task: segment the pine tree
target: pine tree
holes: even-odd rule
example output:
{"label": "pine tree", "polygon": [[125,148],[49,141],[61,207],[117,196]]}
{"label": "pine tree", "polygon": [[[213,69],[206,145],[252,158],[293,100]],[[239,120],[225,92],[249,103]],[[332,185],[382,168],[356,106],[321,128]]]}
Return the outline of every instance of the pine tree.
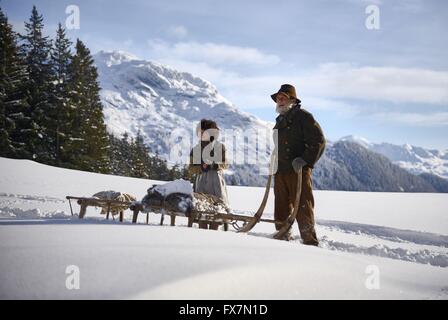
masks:
{"label": "pine tree", "polygon": [[54,147],[54,140],[49,131],[49,127],[52,121],[51,116],[54,112],[50,101],[51,83],[51,67],[49,61],[49,55],[51,46],[51,42],[48,38],[43,36],[43,17],[38,12],[34,5],[29,22],[25,23],[26,34],[22,36],[23,43],[22,48],[28,68],[29,80],[27,84],[27,90],[29,91],[28,100],[29,108],[26,116],[31,119],[26,128],[21,131],[26,134],[28,140],[27,145],[28,151],[32,154],[32,158],[42,162],[49,163],[53,160],[54,156],[51,151]]}
{"label": "pine tree", "polygon": [[26,140],[21,131],[22,127],[29,121],[25,116],[28,106],[26,100],[26,88],[23,87],[27,80],[27,72],[25,63],[21,55],[17,41],[18,35],[13,30],[1,8],[0,9],[0,155],[14,158],[27,157],[25,145]]}
{"label": "pine tree", "polygon": [[55,141],[54,150],[55,162],[58,166],[69,161],[70,156],[65,153],[64,147],[70,139],[73,119],[75,115],[70,107],[69,88],[70,75],[69,71],[72,55],[70,50],[71,44],[70,40],[66,38],[65,30],[59,22],[54,44],[51,51],[51,62],[53,79],[52,104],[55,106],[53,114],[51,116],[53,120],[51,130],[52,135]]}
{"label": "pine tree", "polygon": [[110,173],[115,175],[128,176],[132,176],[132,165],[131,160],[129,157],[132,151],[132,144],[128,141],[129,137],[127,133],[124,133],[121,139],[116,137],[111,134],[109,136],[110,146],[109,150],[110,168]]}
{"label": "pine tree", "polygon": [[149,174],[151,163],[151,159],[149,153],[149,149],[144,143],[143,138],[140,131],[138,131],[135,141],[133,144],[133,150],[131,155],[133,162],[133,176],[141,178],[149,178]]}
{"label": "pine tree", "polygon": [[77,168],[84,170],[105,173],[109,172],[109,164],[108,155],[109,141],[104,120],[103,109],[99,95],[100,87],[98,83],[98,74],[92,57],[88,48],[78,38],[75,46],[76,52],[70,65],[70,105],[75,115],[72,124],[72,136],[65,149],[71,156],[71,162],[75,164]]}
{"label": "pine tree", "polygon": [[165,160],[161,159],[158,155],[151,155],[149,147],[144,144],[142,135],[138,131],[136,139],[130,139],[128,133],[123,134],[122,139],[109,135],[111,146],[109,150],[110,164],[110,173],[115,175],[167,181],[181,178],[189,180],[188,173],[186,166],[175,165],[170,169]]}

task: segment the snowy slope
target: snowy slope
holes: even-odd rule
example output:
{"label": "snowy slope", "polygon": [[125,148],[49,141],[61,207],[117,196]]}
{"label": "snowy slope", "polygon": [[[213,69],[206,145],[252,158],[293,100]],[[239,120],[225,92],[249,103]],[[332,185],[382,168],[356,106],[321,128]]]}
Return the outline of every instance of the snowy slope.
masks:
{"label": "snowy slope", "polygon": [[346,136],[339,140],[355,142],[370,150],[381,154],[385,156],[394,163],[414,174],[429,173],[434,174],[443,178],[448,179],[448,150],[442,151],[440,150],[428,149],[407,144],[401,145],[396,145],[388,143],[373,143],[364,138],[356,136]]}
{"label": "snowy slope", "polygon": [[[116,190],[130,193],[141,198],[154,181],[97,174],[51,167],[26,160],[0,159],[0,269],[0,298],[146,298],[169,299],[222,298],[270,299],[327,298],[411,298],[448,299],[448,194],[369,193],[320,191],[316,192],[317,231],[322,245],[318,248],[303,246],[298,236],[297,226],[293,226],[296,240],[287,242],[270,239],[273,229],[273,225],[261,223],[248,235],[231,232],[216,232],[186,227],[186,219],[178,218],[176,227],[158,226],[160,215],[150,214],[150,226],[143,223],[145,218],[141,215],[137,226],[130,223],[131,213],[127,210],[124,224],[100,217],[99,210],[89,209],[85,221],[70,216],[70,209],[64,195],[89,196],[100,190]],[[230,202],[236,212],[248,214],[257,208],[263,192],[261,188],[229,187]],[[81,290],[66,290],[66,268],[69,264],[79,266],[81,278]],[[380,272],[380,290],[368,289],[366,285],[372,266]],[[271,194],[265,216],[272,216],[273,198]],[[73,204],[76,213],[80,209]]]}
{"label": "snowy slope", "polygon": [[[171,165],[177,162],[186,163],[189,150],[194,141],[194,129],[200,119],[205,118],[213,119],[217,121],[222,133],[222,138],[226,137],[225,130],[240,130],[251,131],[249,137],[258,130],[263,130],[271,139],[271,125],[239,110],[218,93],[217,89],[209,82],[186,72],[180,72],[167,66],[139,59],[129,54],[118,51],[107,52],[101,51],[94,56],[98,70],[101,87],[101,98],[103,103],[105,119],[108,129],[118,137],[127,131],[133,138],[140,131],[147,144],[162,157],[168,160]],[[235,143],[235,150],[229,147],[229,152],[243,152],[245,143]],[[256,157],[255,144],[251,143],[247,147],[251,156]],[[264,152],[259,155],[261,161],[267,161],[266,155],[270,152]],[[233,145],[233,140],[228,140],[227,145]],[[173,150],[184,152],[179,156]]]}

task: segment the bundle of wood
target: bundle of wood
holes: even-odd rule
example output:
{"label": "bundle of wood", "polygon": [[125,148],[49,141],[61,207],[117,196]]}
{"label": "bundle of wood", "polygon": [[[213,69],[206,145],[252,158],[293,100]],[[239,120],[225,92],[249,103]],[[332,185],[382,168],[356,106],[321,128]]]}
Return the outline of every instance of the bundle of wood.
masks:
{"label": "bundle of wood", "polygon": [[[119,192],[111,190],[106,191],[102,191],[94,194],[93,197],[104,200],[110,200],[126,202],[131,202],[136,201],[136,197],[130,194],[126,193]],[[109,205],[105,204],[101,205],[102,211],[101,209],[101,214],[106,214],[108,209],[109,209],[112,215],[116,215],[130,207],[128,205],[120,204],[113,204]]]}
{"label": "bundle of wood", "polygon": [[230,209],[225,203],[222,199],[214,195],[203,193],[199,193],[195,192],[193,195],[193,209],[197,212],[221,213],[229,213]]}
{"label": "bundle of wood", "polygon": [[193,192],[190,183],[184,180],[177,180],[163,185],[154,185],[147,190],[147,194],[142,200],[143,211],[148,212],[153,211],[157,211],[162,209],[173,212],[182,213],[186,216],[190,216],[191,212],[226,213],[230,211],[230,210],[220,198],[213,195],[202,193],[197,193]]}

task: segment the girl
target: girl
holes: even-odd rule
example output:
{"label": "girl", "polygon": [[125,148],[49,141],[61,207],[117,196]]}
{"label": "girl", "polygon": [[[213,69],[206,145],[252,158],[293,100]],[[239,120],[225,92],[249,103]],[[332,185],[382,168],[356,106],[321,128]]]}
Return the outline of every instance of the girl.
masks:
{"label": "girl", "polygon": [[[228,165],[225,159],[225,146],[221,143],[217,141],[219,134],[219,129],[215,121],[206,119],[202,119],[197,127],[196,132],[200,141],[190,152],[190,161],[189,168],[190,174],[196,175],[194,183],[194,191],[214,195],[222,199],[224,203],[228,206],[228,198],[225,180],[223,170],[227,169]],[[203,222],[199,224],[199,228],[207,229],[208,223]],[[210,223],[210,229],[217,230],[219,224]]]}

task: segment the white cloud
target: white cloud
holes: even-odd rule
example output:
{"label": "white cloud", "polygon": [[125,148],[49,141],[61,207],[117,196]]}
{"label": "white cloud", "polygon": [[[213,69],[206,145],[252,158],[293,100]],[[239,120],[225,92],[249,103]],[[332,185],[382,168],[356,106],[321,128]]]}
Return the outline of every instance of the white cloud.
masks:
{"label": "white cloud", "polygon": [[187,28],[181,25],[176,25],[178,26],[172,26],[167,29],[168,36],[169,35],[178,38],[184,38],[188,35],[188,31]]}
{"label": "white cloud", "polygon": [[347,2],[357,5],[382,5],[383,3],[383,1],[381,0],[347,0]]}
{"label": "white cloud", "polygon": [[297,85],[308,93],[317,94],[318,92],[321,96],[364,100],[373,101],[387,101],[405,103],[448,104],[448,72],[444,71],[437,71],[422,69],[410,69],[390,67],[358,67],[348,64],[336,64],[332,63],[322,65],[317,69],[297,79]]}
{"label": "white cloud", "polygon": [[[12,25],[13,31],[22,35],[24,35],[27,33],[24,21],[10,20],[7,22]],[[57,24],[47,23],[46,22],[43,31],[43,35],[51,38],[55,37],[58,26]],[[28,21],[29,20],[25,21],[28,22]]]}
{"label": "white cloud", "polygon": [[161,40],[148,40],[150,50],[153,56],[157,57],[168,58],[174,60],[181,60],[193,62],[201,62],[213,65],[223,66],[226,65],[255,65],[262,66],[279,64],[280,58],[274,55],[266,54],[255,48],[234,46],[225,44],[190,42],[179,42],[171,44]]}
{"label": "white cloud", "polygon": [[362,106],[356,105],[338,100],[315,97],[310,96],[306,98],[306,102],[304,105],[308,110],[312,111],[316,110],[321,111],[329,111],[337,114],[342,117],[349,118],[353,117],[362,113]]}
{"label": "white cloud", "polygon": [[[448,100],[448,72],[419,69],[405,69],[385,67],[356,67],[349,64],[326,64],[303,74],[292,73],[261,76],[246,76],[201,62],[189,62],[181,60],[162,59],[163,62],[181,70],[191,72],[207,80],[216,85],[221,94],[241,108],[246,110],[254,108],[273,107],[269,96],[279,88],[282,83],[290,83],[295,85],[299,96],[307,108],[318,110],[332,111],[342,116],[349,117],[362,113],[366,116],[377,113],[377,106],[381,106],[381,102],[388,102],[433,105],[433,109],[447,108]],[[348,100],[358,100],[356,105]],[[415,118],[409,117],[408,122]],[[363,106],[362,101],[368,102]]]}
{"label": "white cloud", "polygon": [[407,0],[403,1],[397,1],[392,3],[395,5],[395,10],[402,12],[418,13],[421,12],[421,11],[425,4],[425,2],[421,0]]}
{"label": "white cloud", "polygon": [[[245,110],[274,107],[269,95],[274,92],[284,83],[290,83],[296,86],[297,92],[302,99],[304,106],[311,111],[327,111],[344,118],[367,117],[375,121],[381,121],[411,126],[427,127],[448,125],[448,112],[440,112],[440,109],[448,107],[448,72],[424,69],[368,66],[360,67],[347,63],[328,63],[302,73],[286,68],[278,67],[279,73],[251,76],[247,76],[227,68],[223,62],[219,63],[215,60],[216,65],[210,63],[210,59],[201,60],[200,55],[196,56],[197,61],[183,59],[183,51],[179,49],[175,55],[168,54],[161,62],[171,65],[180,70],[190,72],[207,80],[216,85],[220,93],[240,108]],[[413,111],[403,111],[403,104],[413,104],[413,109],[420,104],[424,104],[427,109],[420,114]],[[380,111],[382,102],[386,102],[391,107],[390,111]],[[397,103],[396,109],[391,103]]]}
{"label": "white cloud", "polygon": [[[212,67],[205,63],[190,63],[189,66],[195,66],[195,71],[201,76],[208,75],[210,81],[220,87],[227,88],[231,92],[235,87],[241,95],[264,95],[278,87],[283,83],[290,83],[296,86],[299,95],[319,97],[329,99],[333,98],[342,99],[353,99],[369,101],[383,101],[399,103],[431,104],[444,106],[448,106],[448,72],[422,69],[409,69],[390,67],[356,67],[349,64],[325,64],[315,69],[302,74],[296,74],[295,72],[263,76],[244,76],[234,72],[229,72],[221,68]],[[259,105],[259,100],[255,103]]]}
{"label": "white cloud", "polygon": [[[136,48],[136,43],[131,39],[125,39],[121,41],[117,41],[104,38],[99,38],[87,33],[82,35],[81,40],[86,43],[92,53],[96,53],[102,50],[105,51],[123,51],[132,55],[135,55],[139,57],[143,56],[143,52],[142,52]],[[74,40],[77,38],[76,33],[67,32],[69,36],[72,35],[71,39]]]}
{"label": "white cloud", "polygon": [[373,114],[372,117],[374,119],[381,122],[389,122],[398,123],[411,126],[426,127],[433,127],[448,126],[448,112],[420,113],[407,113],[389,112],[381,113]]}

